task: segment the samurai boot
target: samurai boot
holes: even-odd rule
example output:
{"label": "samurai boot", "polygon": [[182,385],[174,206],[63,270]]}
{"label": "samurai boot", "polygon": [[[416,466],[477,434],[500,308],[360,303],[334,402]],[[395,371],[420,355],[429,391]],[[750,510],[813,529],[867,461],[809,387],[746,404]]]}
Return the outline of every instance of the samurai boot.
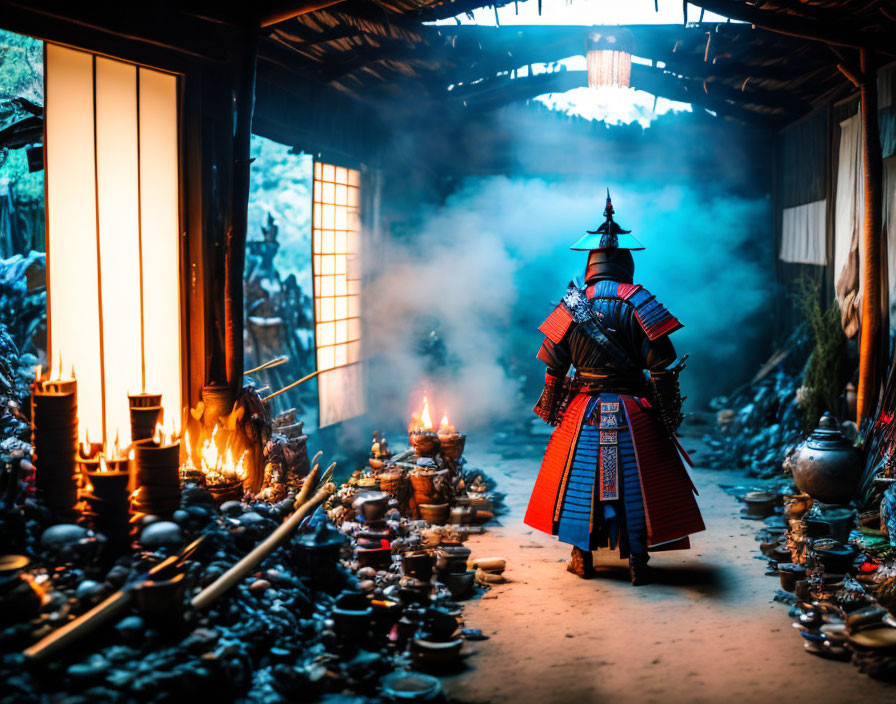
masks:
{"label": "samurai boot", "polygon": [[629,559],[631,582],[633,586],[640,586],[648,584],[653,581],[652,569],[648,565],[649,555],[646,553],[633,553]]}
{"label": "samurai boot", "polygon": [[571,557],[567,564],[567,570],[583,579],[587,579],[594,575],[593,556],[590,551],[585,551],[575,545],[572,549]]}

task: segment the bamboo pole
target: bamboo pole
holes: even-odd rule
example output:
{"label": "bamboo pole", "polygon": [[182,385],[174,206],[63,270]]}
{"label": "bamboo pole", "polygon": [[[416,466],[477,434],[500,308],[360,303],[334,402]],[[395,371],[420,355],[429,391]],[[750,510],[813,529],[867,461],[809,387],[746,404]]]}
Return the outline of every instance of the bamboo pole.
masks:
{"label": "bamboo pole", "polygon": [[191,602],[194,609],[201,610],[209,607],[253,570],[293,532],[307,515],[328,498],[335,490],[335,484],[325,483],[311,498],[302,505],[267,538],[214,582],[199,593]]}
{"label": "bamboo pole", "polygon": [[313,372],[269,395],[263,398],[261,402],[266,402],[302,384],[319,375],[323,370],[318,370]]}
{"label": "bamboo pole", "polygon": [[857,420],[859,424],[874,412],[882,383],[883,361],[881,350],[881,318],[882,272],[881,261],[882,195],[881,190],[883,169],[878,120],[877,73],[873,54],[868,48],[860,50],[861,102],[863,129],[864,183],[865,206],[863,232],[864,245],[862,282],[863,290],[860,348],[859,379],[857,394]]}
{"label": "bamboo pole", "polygon": [[289,361],[290,357],[284,355],[268,361],[252,369],[247,370],[243,373],[246,375],[258,372],[264,370],[276,367]]}

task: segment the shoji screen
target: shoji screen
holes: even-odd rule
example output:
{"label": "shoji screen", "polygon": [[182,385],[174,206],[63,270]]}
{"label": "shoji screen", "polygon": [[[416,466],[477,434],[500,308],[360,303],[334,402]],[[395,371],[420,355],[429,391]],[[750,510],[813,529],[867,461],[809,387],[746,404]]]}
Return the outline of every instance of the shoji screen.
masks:
{"label": "shoji screen", "polygon": [[314,186],[312,256],[317,366],[321,373],[318,378],[321,427],[363,414],[365,408],[364,386],[360,362],[361,336],[360,306],[361,294],[360,171],[317,162],[314,166]]}
{"label": "shoji screen", "polygon": [[73,366],[78,380],[80,436],[112,443],[117,435],[123,447],[130,443],[127,393],[144,391],[163,394],[166,418],[180,419],[182,400],[181,390],[177,80],[176,76],[48,43],[46,47],[46,156],[48,283],[48,308],[51,362],[54,370],[61,360],[65,375]]}

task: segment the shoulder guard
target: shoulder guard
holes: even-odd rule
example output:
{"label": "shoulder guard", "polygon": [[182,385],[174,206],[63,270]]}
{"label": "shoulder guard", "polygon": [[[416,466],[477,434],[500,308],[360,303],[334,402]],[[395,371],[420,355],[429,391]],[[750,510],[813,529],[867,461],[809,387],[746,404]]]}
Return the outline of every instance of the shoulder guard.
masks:
{"label": "shoulder guard", "polygon": [[620,298],[628,301],[635,309],[636,318],[649,339],[654,340],[660,337],[672,333],[684,326],[646,289],[639,285],[627,284],[619,284],[618,294]]}
{"label": "shoulder guard", "polygon": [[556,344],[560,343],[574,320],[564,304],[561,301],[538,329],[549,339]]}
{"label": "shoulder guard", "polygon": [[591,304],[586,294],[585,290],[581,289],[575,282],[570,282],[566,293],[563,299],[562,304],[566,309],[568,313],[575,322],[580,323],[590,320],[592,316],[592,309]]}

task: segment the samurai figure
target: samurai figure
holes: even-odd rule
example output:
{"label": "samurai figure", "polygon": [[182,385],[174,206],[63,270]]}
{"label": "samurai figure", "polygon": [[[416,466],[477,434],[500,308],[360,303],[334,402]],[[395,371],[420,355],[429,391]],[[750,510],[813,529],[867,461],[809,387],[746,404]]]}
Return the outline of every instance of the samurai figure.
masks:
{"label": "samurai figure", "polygon": [[537,357],[547,365],[544,390],[534,410],[545,421],[555,426],[528,505],[525,523],[574,546],[567,570],[586,579],[594,574],[592,551],[600,547],[618,548],[622,559],[628,556],[633,586],[651,582],[648,551],[690,548],[688,535],[706,529],[695,500],[696,490],[683,464],[690,461],[674,434],[682,420],[679,376],[684,360],[676,364],[676,352],[668,336],[683,325],[643,287],[633,283],[634,263],[631,251],[645,248],[613,219],[614,211],[608,190],[603,224],[577,241],[572,250],[589,252],[583,287],[572,281],[563,299],[538,329],[546,336]]}

